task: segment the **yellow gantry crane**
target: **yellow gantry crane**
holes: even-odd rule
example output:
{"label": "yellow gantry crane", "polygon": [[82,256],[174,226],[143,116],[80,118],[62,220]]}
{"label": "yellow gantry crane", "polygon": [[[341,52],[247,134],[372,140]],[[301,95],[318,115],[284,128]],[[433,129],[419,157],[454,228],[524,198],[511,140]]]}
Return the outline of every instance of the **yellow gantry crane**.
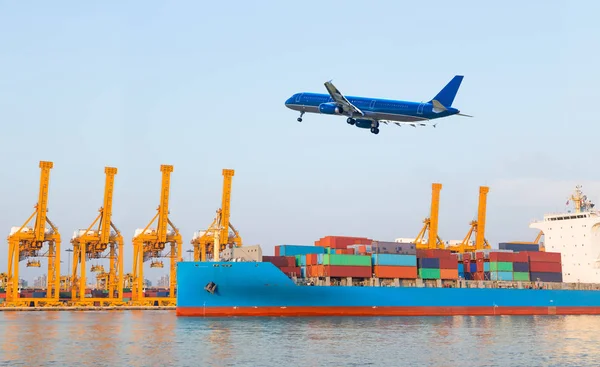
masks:
{"label": "yellow gantry crane", "polygon": [[[487,199],[487,195],[489,191],[489,188],[485,186],[481,186],[479,192],[479,199],[477,220],[470,222],[471,226],[469,231],[460,245],[448,247],[452,251],[461,253],[485,249],[490,249],[491,247],[485,237],[486,211]],[[473,233],[476,233],[475,245],[470,245],[471,237]]]}
{"label": "yellow gantry crane", "polygon": [[[105,167],[105,180],[104,201],[97,217],[87,229],[76,231],[71,241],[73,248],[72,289],[72,300],[76,303],[100,302],[109,305],[115,305],[122,304],[123,294],[123,237],[112,221],[114,178],[117,173],[117,168],[111,167]],[[109,258],[109,270],[107,277],[108,298],[85,298],[86,285],[87,281],[86,274],[86,260]],[[97,224],[97,228],[91,229]],[[92,271],[96,270],[92,266]]]}
{"label": "yellow gantry crane", "polygon": [[[224,177],[221,208],[217,210],[217,215],[207,230],[194,235],[194,237],[191,242],[194,248],[194,261],[207,261],[207,254],[212,254],[214,261],[218,261],[220,252],[226,248],[234,246],[238,247],[242,247],[242,239],[238,232],[230,221],[230,212],[232,181],[234,174],[234,169],[223,169],[222,173]],[[228,232],[231,228],[232,233]]]}
{"label": "yellow gantry crane", "polygon": [[[418,249],[444,249],[445,247],[443,242],[438,234],[439,212],[439,206],[440,192],[442,188],[442,184],[438,183],[432,183],[432,196],[430,217],[423,221],[424,225],[423,227],[415,239],[415,244]],[[425,242],[425,234],[428,233],[428,240]]]}
{"label": "yellow gantry crane", "polygon": [[[176,263],[182,260],[182,240],[179,231],[174,225],[168,217],[169,212],[170,175],[173,170],[173,165],[161,165],[162,179],[160,204],[157,209],[157,213],[147,226],[143,229],[138,229],[133,237],[134,255],[132,281],[132,302],[139,305],[162,303],[162,305],[174,305],[176,302],[175,292],[176,284]],[[170,258],[170,273],[169,277],[170,287],[169,297],[150,298],[144,297],[144,262],[152,260],[153,264],[157,262],[157,258]],[[166,254],[162,254],[168,244],[170,247],[170,252]],[[151,228],[151,226],[157,219],[157,228]]]}
{"label": "yellow gantry crane", "polygon": [[[57,228],[47,217],[48,194],[50,173],[54,163],[41,160],[39,166],[41,170],[39,196],[35,211],[21,227],[13,227],[8,238],[8,267],[6,295],[6,303],[10,306],[17,306],[28,305],[32,302],[37,305],[40,301],[50,306],[59,304],[60,278],[60,235]],[[19,262],[25,259],[47,257],[48,259],[47,290],[46,299],[34,298],[20,298],[18,289],[19,283]],[[29,222],[35,217],[34,227],[28,227]],[[39,260],[33,259],[30,263],[40,265]],[[47,244],[48,250],[44,253],[44,244]],[[51,228],[46,228],[47,223]]]}

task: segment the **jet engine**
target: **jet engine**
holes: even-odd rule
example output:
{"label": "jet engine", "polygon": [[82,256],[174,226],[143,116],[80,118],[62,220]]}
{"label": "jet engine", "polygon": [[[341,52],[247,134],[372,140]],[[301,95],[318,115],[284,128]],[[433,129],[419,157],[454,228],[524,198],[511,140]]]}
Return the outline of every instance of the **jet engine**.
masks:
{"label": "jet engine", "polygon": [[357,119],[355,123],[355,126],[361,128],[371,128],[373,123],[371,120],[363,119]]}
{"label": "jet engine", "polygon": [[334,103],[324,103],[319,105],[319,112],[323,114],[342,114],[344,111],[342,107],[337,105]]}

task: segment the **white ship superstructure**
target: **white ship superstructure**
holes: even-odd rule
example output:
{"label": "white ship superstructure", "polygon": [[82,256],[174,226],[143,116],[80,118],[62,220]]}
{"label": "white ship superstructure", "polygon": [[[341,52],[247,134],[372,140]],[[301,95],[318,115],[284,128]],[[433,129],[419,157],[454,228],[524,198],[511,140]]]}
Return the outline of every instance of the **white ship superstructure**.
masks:
{"label": "white ship superstructure", "polygon": [[543,221],[532,222],[529,227],[541,230],[544,234],[545,250],[549,252],[560,252],[562,259],[563,282],[572,283],[600,283],[600,212],[594,209],[594,204],[581,192],[581,186],[577,186],[575,192],[567,203],[573,201],[574,211],[560,214],[553,214],[545,215]]}

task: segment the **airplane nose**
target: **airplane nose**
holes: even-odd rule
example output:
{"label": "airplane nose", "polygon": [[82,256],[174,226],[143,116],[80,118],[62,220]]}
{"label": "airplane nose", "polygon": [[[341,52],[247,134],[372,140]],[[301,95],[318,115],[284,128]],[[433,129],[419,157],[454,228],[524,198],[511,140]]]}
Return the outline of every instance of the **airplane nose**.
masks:
{"label": "airplane nose", "polygon": [[293,97],[288,98],[285,102],[285,106],[286,106],[290,107],[289,106],[292,102],[293,101]]}

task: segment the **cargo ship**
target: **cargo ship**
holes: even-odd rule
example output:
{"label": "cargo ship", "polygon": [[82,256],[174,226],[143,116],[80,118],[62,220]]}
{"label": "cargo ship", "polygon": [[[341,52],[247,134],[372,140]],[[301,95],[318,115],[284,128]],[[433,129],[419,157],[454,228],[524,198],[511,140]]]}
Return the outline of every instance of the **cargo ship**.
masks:
{"label": "cargo ship", "polygon": [[421,250],[413,243],[373,241],[365,238],[327,237],[316,242],[314,246],[288,245],[275,246],[275,256],[263,256],[261,261],[231,258],[227,261],[181,262],[176,266],[178,287],[176,312],[178,316],[218,317],[241,316],[429,316],[452,315],[549,315],[600,314],[600,214],[577,186],[574,196],[575,210],[566,213],[545,215],[543,220],[531,223],[529,227],[543,230],[545,239],[544,252],[534,243],[500,243],[499,248],[460,253],[441,249]]}

